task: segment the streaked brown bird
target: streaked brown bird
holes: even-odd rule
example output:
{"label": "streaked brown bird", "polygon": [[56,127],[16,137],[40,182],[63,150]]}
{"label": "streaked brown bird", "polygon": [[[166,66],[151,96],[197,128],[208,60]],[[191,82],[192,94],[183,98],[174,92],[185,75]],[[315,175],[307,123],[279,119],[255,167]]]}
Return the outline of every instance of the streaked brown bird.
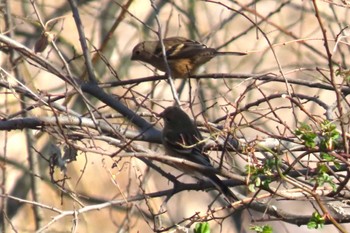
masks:
{"label": "streaked brown bird", "polygon": [[[162,133],[162,142],[168,155],[184,159],[202,165],[213,168],[207,155],[203,154],[203,138],[197,127],[186,113],[178,107],[168,107],[161,113],[159,115],[164,121],[164,127]],[[176,167],[184,172],[194,176],[195,177],[200,180],[208,180],[231,202],[238,200],[234,193],[218,178],[214,171],[208,169],[208,171],[203,171],[203,169],[195,169],[194,167],[183,164],[178,164]]]}
{"label": "streaked brown bird", "polygon": [[[240,56],[248,54],[241,52],[220,52],[213,48],[209,48],[205,45],[196,41],[187,39],[182,37],[171,37],[163,39],[163,41],[167,62],[173,78],[184,78],[188,77],[188,74],[195,74],[198,68],[205,63],[209,61],[214,57],[222,55],[236,55]],[[162,47],[160,41],[145,41],[136,45],[133,50],[131,60],[138,60],[149,64],[161,71],[167,72],[166,64],[163,57]]]}

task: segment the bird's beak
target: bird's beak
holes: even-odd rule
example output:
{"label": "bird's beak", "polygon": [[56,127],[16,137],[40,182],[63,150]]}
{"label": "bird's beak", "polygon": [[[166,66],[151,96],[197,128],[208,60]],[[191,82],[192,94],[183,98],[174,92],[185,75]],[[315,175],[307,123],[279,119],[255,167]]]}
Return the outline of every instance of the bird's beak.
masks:
{"label": "bird's beak", "polygon": [[157,117],[164,118],[164,112],[166,111],[164,111],[158,114],[157,113]]}
{"label": "bird's beak", "polygon": [[162,112],[158,114],[155,116],[162,118],[163,118],[163,113],[165,112]]}

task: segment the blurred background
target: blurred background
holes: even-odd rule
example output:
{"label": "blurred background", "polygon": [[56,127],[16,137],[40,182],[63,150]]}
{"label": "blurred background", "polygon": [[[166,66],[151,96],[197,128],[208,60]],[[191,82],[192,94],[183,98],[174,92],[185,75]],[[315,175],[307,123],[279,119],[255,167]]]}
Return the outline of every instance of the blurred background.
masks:
{"label": "blurred background", "polygon": [[[322,33],[312,1],[194,1],[103,0],[99,1],[76,1],[97,80],[105,91],[160,129],[164,126],[154,115],[175,102],[169,84],[166,80],[136,81],[142,78],[164,74],[145,63],[130,60],[132,49],[138,43],[145,40],[158,40],[157,31],[164,37],[180,36],[195,40],[222,51],[248,52],[245,57],[225,56],[214,58],[200,69],[198,74],[202,79],[174,80],[176,89],[182,88],[179,94],[180,100],[189,115],[206,126],[205,122],[210,121],[226,128],[253,148],[261,139],[294,136],[294,130],[300,122],[312,122],[326,118],[335,121],[341,115],[336,108],[325,109],[320,102],[329,106],[336,105],[336,96],[333,89],[309,87],[313,83],[330,85],[330,59],[335,69],[347,69],[349,58],[348,28],[349,22],[349,4],[342,1],[317,1],[318,11],[327,36],[331,57],[326,52]],[[43,133],[39,130],[24,130],[0,131],[1,178],[2,229],[6,232],[34,232],[39,229],[45,232],[154,232],[158,223],[165,231],[174,232],[174,228],[165,229],[173,225],[192,226],[191,222],[202,218],[195,213],[210,213],[211,208],[218,208],[226,203],[216,200],[213,206],[208,207],[218,192],[188,191],[176,193],[166,204],[164,196],[103,207],[77,214],[73,211],[93,205],[173,188],[173,184],[139,160],[131,157],[128,150],[95,137],[77,142],[86,151],[67,152],[67,146],[59,129],[54,128]],[[86,77],[86,70],[77,28],[69,1],[44,1],[8,0],[1,3],[1,33],[31,49],[41,45],[45,49],[36,53],[62,71],[68,66],[72,74],[82,80]],[[6,46],[0,51],[1,80],[5,80],[12,85],[22,84],[37,96],[62,97],[58,103],[84,116],[89,116],[79,95],[68,95],[71,86],[25,57],[11,54]],[[244,212],[242,220],[238,220],[243,226],[240,232],[250,232],[249,225],[271,224],[276,232],[318,232],[335,231],[334,226],[327,226],[320,230],[310,230],[304,225],[300,227],[280,221],[271,221],[253,212]],[[0,90],[0,115],[2,119],[11,119],[21,116],[21,109],[37,104],[34,100],[21,98],[16,92],[2,85]],[[96,99],[87,96],[101,115],[107,118],[110,123],[134,130],[133,125],[125,121],[121,115]],[[309,215],[314,203],[305,200],[276,203],[271,199],[272,203],[293,213]],[[228,217],[210,221],[211,232],[236,232],[237,219]],[[252,150],[228,155],[238,170],[243,171]],[[44,106],[26,111],[26,117],[42,117],[55,115],[50,107]],[[52,165],[53,155],[64,155],[73,161],[60,167]],[[159,143],[136,142],[141,146],[157,153],[164,153]],[[301,106],[292,104],[288,98],[282,98],[282,94],[295,95]],[[158,164],[167,172],[177,175],[182,173],[166,165]],[[335,81],[340,87],[347,86],[346,79],[340,77]],[[197,182],[190,177],[184,176],[179,179],[187,182]],[[7,195],[27,200],[29,203],[4,197]],[[215,214],[222,217],[230,213],[223,211]],[[117,84],[127,80],[133,81],[127,85]],[[221,152],[213,152],[211,157],[220,156]],[[293,79],[301,82],[297,84],[286,81]],[[50,42],[51,38],[55,42],[56,50]],[[231,118],[226,115],[235,112]],[[349,108],[345,104],[344,113]],[[40,216],[39,226],[36,216]],[[178,232],[186,232],[178,227]],[[246,186],[241,191],[246,192]]]}

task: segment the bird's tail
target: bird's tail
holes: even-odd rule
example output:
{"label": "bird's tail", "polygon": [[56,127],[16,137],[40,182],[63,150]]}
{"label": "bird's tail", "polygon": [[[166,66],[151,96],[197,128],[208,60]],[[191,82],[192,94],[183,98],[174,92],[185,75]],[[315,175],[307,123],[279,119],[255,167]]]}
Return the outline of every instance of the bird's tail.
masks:
{"label": "bird's tail", "polygon": [[226,197],[228,202],[231,203],[236,201],[239,200],[234,193],[230,190],[228,186],[223,183],[215,174],[209,175],[211,176],[206,175],[216,188]]}

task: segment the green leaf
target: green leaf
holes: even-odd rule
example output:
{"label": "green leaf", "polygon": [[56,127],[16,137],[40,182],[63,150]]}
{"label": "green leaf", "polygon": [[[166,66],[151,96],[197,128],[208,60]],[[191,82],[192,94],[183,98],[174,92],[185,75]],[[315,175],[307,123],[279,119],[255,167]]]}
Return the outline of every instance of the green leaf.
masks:
{"label": "green leaf", "polygon": [[262,186],[266,189],[268,189],[270,184],[272,183],[272,180],[268,178],[262,182]]}
{"label": "green leaf", "polygon": [[323,228],[323,227],[325,223],[325,218],[318,213],[319,212],[314,212],[312,215],[312,216],[307,225],[308,228],[311,229],[316,229]]}
{"label": "green leaf", "polygon": [[321,173],[325,173],[329,171],[328,167],[323,163],[320,163],[317,168],[318,172]]}
{"label": "green leaf", "polygon": [[303,140],[306,147],[313,148],[316,146],[316,141],[317,135],[311,127],[311,126],[305,123],[301,123],[300,127],[295,130],[295,134],[302,140]]}
{"label": "green leaf", "polygon": [[267,225],[262,225],[264,226],[252,226],[248,229],[255,231],[257,233],[273,233],[273,230],[271,226]]}
{"label": "green leaf", "polygon": [[340,134],[337,129],[337,126],[327,120],[326,120],[321,123],[321,130],[320,135],[321,133],[321,138],[320,145],[321,149],[326,150],[333,150],[334,146],[339,142],[337,141],[340,137]]}
{"label": "green leaf", "polygon": [[260,177],[257,177],[255,180],[255,186],[258,187],[261,185],[261,181]]}
{"label": "green leaf", "polygon": [[309,221],[307,225],[307,228],[312,229],[316,229],[316,224],[317,226],[316,222],[310,221]]}
{"label": "green leaf", "polygon": [[334,162],[334,166],[337,167],[335,168],[339,170],[341,168],[341,164],[338,162]]}
{"label": "green leaf", "polygon": [[248,190],[251,192],[255,192],[256,191],[255,188],[256,186],[253,184],[249,184],[248,186]]}
{"label": "green leaf", "polygon": [[194,233],[210,233],[210,228],[209,223],[205,222],[201,223],[197,223],[194,229]]}
{"label": "green leaf", "polygon": [[320,156],[321,156],[322,159],[328,162],[330,162],[334,161],[334,157],[330,155],[327,153],[322,152]]}

